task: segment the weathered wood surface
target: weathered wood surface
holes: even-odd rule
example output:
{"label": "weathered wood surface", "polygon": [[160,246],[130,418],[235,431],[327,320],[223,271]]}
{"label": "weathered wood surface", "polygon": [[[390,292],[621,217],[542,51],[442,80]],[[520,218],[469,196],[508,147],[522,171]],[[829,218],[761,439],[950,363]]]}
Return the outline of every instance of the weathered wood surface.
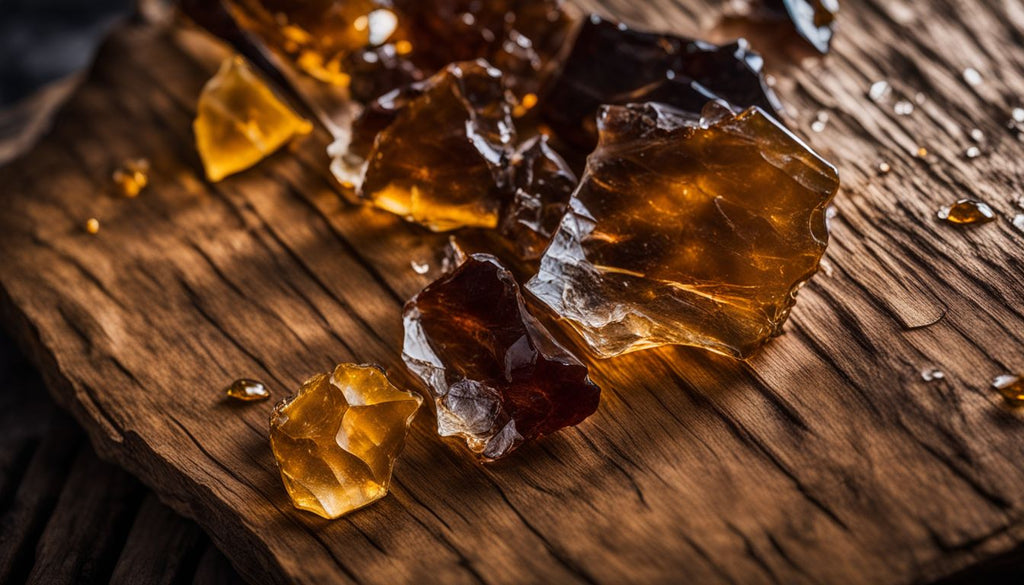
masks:
{"label": "weathered wood surface", "polygon": [[151,493],[143,500],[145,489],[138,481],[114,466],[99,461],[75,422],[54,407],[40,378],[5,336],[0,335],[0,458],[0,583],[117,583],[121,584],[196,583],[235,583],[240,581],[227,562],[193,522],[183,519],[158,502]]}
{"label": "weathered wood surface", "polygon": [[[933,580],[1016,548],[1024,539],[1023,414],[1006,409],[987,388],[995,374],[1024,370],[1024,238],[1008,221],[1021,188],[1022,145],[1004,124],[1024,93],[1024,5],[1019,0],[910,2],[865,0],[846,2],[834,54],[822,63],[795,67],[775,62],[780,92],[809,140],[838,163],[844,180],[826,270],[804,289],[786,334],[747,364],[693,350],[666,348],[594,364],[593,374],[605,390],[601,410],[581,426],[523,450],[511,460],[484,468],[433,435],[431,414],[421,414],[397,471],[392,495],[376,505],[331,524],[291,509],[266,446],[268,403],[239,409],[220,402],[219,387],[241,375],[263,378],[281,395],[338,361],[379,361],[402,382],[400,306],[437,272],[419,277],[408,263],[432,259],[442,240],[383,213],[345,206],[325,181],[321,136],[219,185],[202,181],[189,126],[199,89],[223,54],[199,35],[141,25],[115,34],[49,136],[32,153],[0,171],[6,212],[0,218],[0,275],[6,320],[39,365],[53,393],[83,423],[99,452],[141,477],[173,508],[198,520],[252,582],[398,581],[489,582],[646,581],[832,583],[912,583]],[[604,11],[689,35],[714,25],[718,3],[608,0]],[[974,229],[954,230],[933,220],[936,207],[969,194],[986,199],[1000,211],[1001,221]],[[153,161],[153,188],[130,202],[112,196],[108,173],[118,161],[142,155]],[[869,84],[881,78],[928,101],[903,118],[864,98]],[[962,156],[972,127],[986,132],[985,155],[972,161]],[[965,66],[977,69],[986,81],[971,88],[960,79]],[[81,224],[92,215],[104,222],[99,236],[85,236]],[[821,134],[806,129],[822,108],[831,114]],[[926,383],[919,371],[940,367],[946,378]],[[885,177],[874,170],[881,159],[894,167]]]}

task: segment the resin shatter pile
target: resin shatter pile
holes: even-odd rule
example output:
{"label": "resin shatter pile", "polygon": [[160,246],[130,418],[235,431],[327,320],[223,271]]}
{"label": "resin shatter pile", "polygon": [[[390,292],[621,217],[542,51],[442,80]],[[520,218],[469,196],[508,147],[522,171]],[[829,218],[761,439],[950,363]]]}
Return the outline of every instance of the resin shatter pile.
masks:
{"label": "resin shatter pile", "polygon": [[318,375],[304,383],[298,394],[280,403],[272,414],[270,435],[271,445],[286,488],[295,506],[326,518],[335,518],[380,499],[387,493],[395,460],[403,448],[407,429],[422,401],[418,395],[400,390],[391,385],[382,370],[374,366],[341,364],[330,374]]}
{"label": "resin shatter pile", "polygon": [[798,287],[815,273],[827,243],[825,211],[839,185],[836,170],[763,112],[755,107],[737,115],[712,102],[701,117],[656,104],[605,107],[599,116],[600,144],[588,161],[587,170],[528,290],[569,321],[599,356],[606,357],[663,344],[695,345],[735,357],[746,357],[779,332],[793,305]]}

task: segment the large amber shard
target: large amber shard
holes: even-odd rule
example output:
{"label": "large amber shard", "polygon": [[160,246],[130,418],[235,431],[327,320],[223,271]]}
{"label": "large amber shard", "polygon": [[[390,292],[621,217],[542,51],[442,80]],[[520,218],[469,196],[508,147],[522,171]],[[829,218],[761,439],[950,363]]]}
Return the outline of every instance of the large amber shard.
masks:
{"label": "large amber shard", "polygon": [[834,33],[835,23],[839,10],[838,0],[759,0],[757,4],[758,12],[761,17],[773,20],[789,20],[797,34],[812,47],[821,54],[828,54]]}
{"label": "large amber shard", "polygon": [[304,0],[300,2],[289,0],[230,0],[226,3],[241,26],[259,35],[268,45],[289,58],[301,69],[315,78],[337,85],[346,86],[352,81],[346,62],[354,53],[383,46],[393,40],[399,27],[399,20],[389,0]]}
{"label": "large amber shard", "polygon": [[422,400],[419,395],[400,390],[390,384],[384,372],[376,366],[341,364],[330,374],[317,375],[304,383],[297,394],[277,405],[270,420],[270,443],[285,486],[295,506],[325,518],[334,519],[384,497],[388,490],[395,461],[403,448],[407,431]]}
{"label": "large amber shard", "polygon": [[526,287],[558,314],[568,320],[600,358],[665,344],[693,345],[744,359],[779,332],[795,301],[796,290],[815,273],[827,243],[826,208],[839,187],[837,171],[762,110],[753,107],[738,115],[713,101],[700,117],[659,104],[605,107],[599,116],[600,142],[569,205],[569,210],[541,261],[540,271]]}
{"label": "large amber shard", "polygon": [[273,93],[239,56],[226,59],[216,75],[205,85],[199,98],[196,118],[193,124],[197,148],[209,179],[214,182],[253,166],[298,135],[309,134],[312,130],[312,124],[297,115]]}
{"label": "large amber shard", "polygon": [[516,281],[493,256],[477,254],[471,256],[458,268],[427,287],[407,304],[404,313],[405,335],[403,358],[409,369],[423,381],[435,398],[439,435],[463,437],[472,451],[491,461],[509,454],[524,441],[550,434],[566,426],[578,424],[598,408],[600,389],[589,380],[587,368],[551,337],[548,331],[527,312]]}
{"label": "large amber shard", "polygon": [[502,234],[514,244],[519,257],[531,260],[539,258],[549,242],[566,210],[569,199],[577,184],[577,178],[568,165],[550,145],[546,135],[537,135],[521,144],[511,162],[514,192],[503,208],[499,229]]}
{"label": "large amber shard", "polygon": [[637,31],[594,15],[583,26],[561,72],[541,106],[546,119],[562,137],[580,147],[589,150],[596,142],[595,116],[600,106],[606,104],[623,104],[656,101],[690,112],[699,113],[708,101],[718,99],[728,102],[736,112],[753,105],[769,111],[781,111],[781,104],[763,77],[763,59],[741,39],[732,44],[721,46],[671,35]]}
{"label": "large amber shard", "polygon": [[496,228],[504,196],[511,184],[511,172],[508,163],[514,153],[515,131],[511,116],[512,99],[503,84],[501,72],[482,61],[451,64],[425,84],[424,91],[401,108],[393,122],[378,134],[370,152],[359,193],[378,207],[422,224],[435,231],[445,231],[465,227]]}

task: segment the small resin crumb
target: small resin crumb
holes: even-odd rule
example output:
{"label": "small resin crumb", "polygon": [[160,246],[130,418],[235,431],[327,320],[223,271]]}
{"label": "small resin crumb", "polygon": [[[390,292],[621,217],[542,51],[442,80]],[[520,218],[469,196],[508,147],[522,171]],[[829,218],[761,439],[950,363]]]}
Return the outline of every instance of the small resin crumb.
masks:
{"label": "small resin crumb", "polygon": [[94,235],[98,233],[100,229],[100,223],[98,219],[94,218],[89,218],[85,223],[85,231],[90,234]]}
{"label": "small resin crumb", "polygon": [[224,391],[227,396],[232,399],[245,402],[250,402],[263,401],[270,398],[270,393],[265,384],[258,381],[243,378],[235,381],[229,386]]}
{"label": "small resin crumb", "polygon": [[112,178],[120,194],[125,197],[130,198],[136,197],[148,185],[150,164],[148,160],[144,159],[127,160],[117,169],[113,173]]}
{"label": "small resin crumb", "polygon": [[877,168],[879,173],[884,175],[890,173],[892,169],[889,163],[883,161],[879,163]]}
{"label": "small resin crumb", "polygon": [[981,150],[977,146],[973,146],[966,149],[965,156],[970,159],[978,158],[981,154]]}
{"label": "small resin crumb", "polygon": [[894,106],[894,114],[901,116],[908,116],[914,112],[915,107],[913,103],[907,100],[899,100]]}
{"label": "small resin crumb", "polygon": [[1014,227],[1023,232],[1024,232],[1024,214],[1019,214],[1014,217],[1013,222]]}
{"label": "small resin crumb", "polygon": [[876,103],[880,103],[886,101],[891,96],[892,90],[890,84],[886,81],[877,81],[871,85],[868,94],[869,98]]}
{"label": "small resin crumb", "polygon": [[1004,399],[1009,405],[1017,407],[1024,406],[1024,380],[1020,376],[1008,375],[1001,375],[993,380],[992,386]]}
{"label": "small resin crumb", "polygon": [[981,74],[973,68],[966,68],[962,73],[964,81],[969,85],[975,87],[981,85],[983,81]]}
{"label": "small resin crumb", "polygon": [[1020,123],[1024,123],[1024,108],[1014,108],[1011,115],[1014,122]]}
{"label": "small resin crumb", "polygon": [[922,379],[927,382],[944,379],[945,375],[943,371],[935,368],[927,368],[921,371],[921,375]]}
{"label": "small resin crumb", "polygon": [[948,223],[960,225],[977,224],[987,223],[993,221],[996,217],[995,213],[988,204],[972,199],[961,199],[952,205],[942,207],[938,212],[938,218]]}
{"label": "small resin crumb", "polygon": [[927,148],[923,147],[919,147],[919,148],[916,154],[918,158],[925,158],[928,156],[928,152]]}
{"label": "small resin crumb", "polygon": [[425,263],[420,263],[414,260],[410,263],[412,268],[414,272],[418,274],[423,275],[429,272],[430,268],[429,264]]}
{"label": "small resin crumb", "polygon": [[972,140],[979,143],[985,141],[985,136],[983,131],[976,128],[970,131],[970,136]]}

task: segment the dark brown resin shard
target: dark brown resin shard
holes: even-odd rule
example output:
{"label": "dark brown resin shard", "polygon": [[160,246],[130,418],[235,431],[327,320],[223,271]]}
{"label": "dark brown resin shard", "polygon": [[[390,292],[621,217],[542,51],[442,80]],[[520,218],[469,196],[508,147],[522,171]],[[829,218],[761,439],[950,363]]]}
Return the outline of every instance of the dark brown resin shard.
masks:
{"label": "dark brown resin shard", "polygon": [[817,51],[822,54],[828,54],[834,33],[835,21],[839,11],[839,5],[838,0],[760,0],[757,8],[760,17],[772,20],[789,20],[797,34]]}
{"label": "dark brown resin shard", "polygon": [[564,160],[551,147],[546,136],[538,135],[520,145],[512,161],[514,193],[501,214],[500,232],[514,244],[520,257],[527,259],[538,259],[550,240],[566,210],[568,202],[578,182],[577,178]]}
{"label": "dark brown resin shard", "polygon": [[747,357],[780,331],[795,301],[796,290],[815,273],[827,245],[826,208],[840,185],[835,168],[812,151],[762,110],[752,108],[736,116],[718,103],[710,103],[701,117],[657,104],[606,107],[599,116],[600,144],[587,161],[587,170],[552,241],[542,258],[539,272],[526,287],[573,326],[601,358],[665,344],[695,345],[734,357]]}
{"label": "dark brown resin shard", "polygon": [[493,256],[478,254],[470,256],[460,267],[427,287],[406,305],[404,313],[405,336],[403,352],[404,363],[426,384],[436,402],[439,435],[463,437],[472,451],[489,460],[507,455],[524,441],[547,435],[567,426],[579,424],[598,408],[600,389],[589,380],[587,368],[552,338],[545,328],[527,312],[515,278]]}
{"label": "dark brown resin shard", "polygon": [[720,46],[670,35],[635,31],[621,24],[591,16],[583,25],[561,73],[541,105],[544,116],[560,135],[580,147],[589,149],[596,141],[595,115],[601,105],[658,101],[686,111],[699,113],[707,102],[716,98],[729,102],[736,112],[750,106],[758,106],[770,112],[781,112],[781,103],[764,80],[762,56],[751,51],[743,39],[729,45]]}
{"label": "dark brown resin shard", "polygon": [[569,3],[559,0],[396,0],[395,5],[407,26],[407,32],[411,47],[409,58],[424,70],[437,71],[451,62],[486,59],[509,76],[508,86],[520,97],[538,93],[544,81],[550,76],[578,20],[576,11]]}
{"label": "dark brown resin shard", "polygon": [[392,123],[379,133],[370,152],[359,195],[377,206],[439,232],[467,227],[495,228],[503,200],[511,184],[510,161],[514,153],[515,131],[511,116],[512,100],[503,83],[501,73],[484,61],[453,63],[427,82],[423,92],[402,107]]}

